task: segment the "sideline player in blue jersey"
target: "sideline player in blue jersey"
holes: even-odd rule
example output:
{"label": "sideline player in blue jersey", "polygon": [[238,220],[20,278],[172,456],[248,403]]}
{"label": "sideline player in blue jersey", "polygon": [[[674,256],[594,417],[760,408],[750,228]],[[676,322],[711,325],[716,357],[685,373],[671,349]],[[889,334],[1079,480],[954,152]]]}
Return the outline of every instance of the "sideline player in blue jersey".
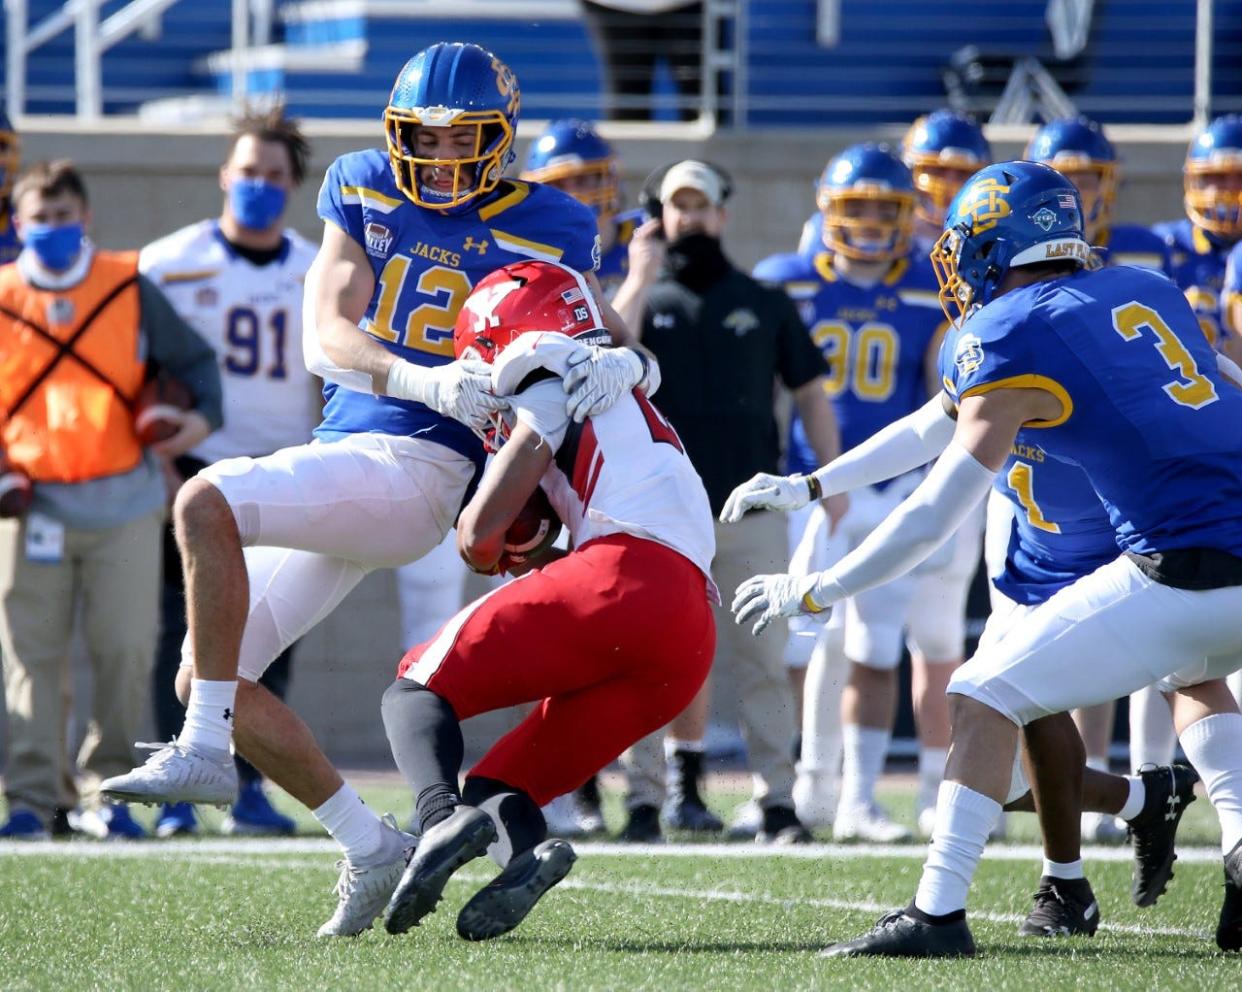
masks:
{"label": "sideline player in blue jersey", "polygon": [[1231,114],[1216,118],[1197,134],[1189,146],[1184,166],[1184,218],[1155,225],[1152,230],[1164,239],[1170,250],[1172,278],[1187,296],[1210,343],[1237,362],[1242,361],[1242,337],[1222,326],[1220,298],[1226,261],[1231,248],[1242,239],[1242,116]]}
{"label": "sideline player in blue jersey", "polygon": [[[765,258],[755,269],[754,277],[783,284],[830,367],[825,386],[835,410],[845,452],[924,403],[930,391],[939,391],[935,360],[942,318],[930,263],[911,253],[916,192],[910,171],[885,145],[863,144],[848,148],[829,162],[820,180],[818,198],[825,251],[814,256],[792,253]],[[813,823],[833,822],[835,838],[891,843],[909,839],[910,831],[891,820],[875,800],[875,787],[887,754],[897,699],[897,673],[908,615],[915,592],[913,579],[904,578],[849,601],[842,635],[839,622],[814,654],[796,649],[809,640],[795,625],[786,655],[791,662],[811,663],[806,677],[812,688],[804,703],[803,753],[798,792],[799,812]],[[920,740],[920,802],[925,808],[934,805],[950,734],[944,689],[958,658],[918,659],[914,705]],[[888,486],[869,487],[851,494],[850,509],[838,526],[843,550],[856,545],[919,481],[912,473]],[[791,557],[808,565],[830,555],[826,515],[819,509],[790,518]],[[795,412],[786,449],[789,471],[812,473],[819,463]],[[841,650],[849,663],[848,679],[840,696],[840,716],[823,710],[837,705],[837,693],[828,691],[841,677],[821,672]],[[844,758],[839,802],[833,812],[837,761]]]}
{"label": "sideline player in blue jersey", "polygon": [[888,915],[866,936],[828,949],[836,955],[962,956],[975,953],[964,910],[967,891],[991,826],[1009,794],[1018,728],[1036,718],[1099,702],[1157,680],[1170,692],[1182,747],[1200,775],[1221,823],[1226,885],[1216,940],[1222,949],[1242,949],[1242,714],[1220,679],[1242,664],[1242,631],[1235,622],[1242,595],[1242,393],[1226,384],[1183,296],[1164,278],[1130,267],[1084,270],[1088,257],[1077,191],[1053,168],[1010,161],[980,171],[953,202],[934,255],[943,303],[956,327],[940,350],[942,381],[957,418],[953,439],[919,488],[855,552],[816,577],[757,576],[740,586],[733,606],[739,623],[754,619],[756,634],[776,617],[816,611],[910,569],[950,534],[969,503],[988,489],[1024,427],[1041,430],[1044,450],[1083,468],[1110,516],[1123,555],[1060,591],[1004,637],[979,651],[951,680],[954,744],[938,803],[936,829],[917,894],[908,907]]}
{"label": "sideline player in blue jersey", "polygon": [[521,178],[557,187],[590,207],[596,215],[601,241],[601,259],[596,273],[606,298],[610,299],[627,274],[629,267],[629,244],[636,230],[645,220],[641,209],[622,210],[622,197],[615,150],[598,132],[592,122],[576,119],[564,119],[551,122],[530,148]]}
{"label": "sideline player in blue jersey", "polygon": [[[978,169],[993,162],[992,151],[980,125],[971,118],[956,111],[942,109],[919,117],[911,125],[902,140],[901,157],[913,174],[917,195],[915,214],[914,247],[917,254],[925,257],[941,233],[945,210],[965,181]],[[808,218],[803,227],[797,251],[813,255],[824,249],[821,218],[818,213]]]}
{"label": "sideline player in blue jersey", "polygon": [[11,192],[20,167],[20,139],[4,111],[0,107],[0,265],[13,261],[20,252],[21,247],[12,218]]}
{"label": "sideline player in blue jersey", "polygon": [[[142,801],[233,802],[238,787],[228,748],[235,724],[239,749],[309,809],[346,852],[336,913],[319,931],[323,936],[352,935],[368,928],[387,900],[409,857],[413,840],[371,812],[331,766],[298,716],[255,683],[272,659],[332,610],[368,571],[413,560],[441,543],[483,463],[483,446],[471,429],[504,404],[488,392],[488,370],[452,361],[454,319],[475,282],[502,265],[525,258],[550,258],[582,271],[592,292],[600,288],[590,272],[598,260],[598,240],[590,211],[558,190],[500,177],[509,161],[519,105],[518,83],[504,63],[476,45],[436,44],[415,55],[399,73],[383,117],[388,147],[343,155],[329,168],[318,199],[324,238],[307,280],[307,362],[328,381],[323,419],[315,442],[257,459],[229,459],[216,463],[182,487],[173,512],[185,567],[192,678],[177,681],[189,704],[183,732],[139,769],[104,783],[104,791]],[[582,351],[567,380],[569,414],[586,417],[636,387],[651,389],[656,367],[628,348]],[[616,339],[625,331],[605,305],[605,321]]]}

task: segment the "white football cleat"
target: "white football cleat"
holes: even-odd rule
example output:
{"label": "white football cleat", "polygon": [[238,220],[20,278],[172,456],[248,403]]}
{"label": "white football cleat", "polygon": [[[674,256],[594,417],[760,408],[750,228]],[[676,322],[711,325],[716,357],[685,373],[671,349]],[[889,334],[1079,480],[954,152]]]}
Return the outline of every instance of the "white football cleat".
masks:
{"label": "white football cleat", "polygon": [[1081,815],[1081,839],[1085,842],[1091,843],[1119,845],[1125,842],[1127,838],[1127,830],[1126,825],[1111,814],[1087,811]]}
{"label": "white football cleat", "polygon": [[836,776],[827,772],[804,770],[799,772],[792,790],[792,796],[797,817],[806,828],[826,828],[832,825],[839,800],[836,784]]}
{"label": "white football cleat", "polygon": [[144,764],[128,773],[106,779],[100,785],[100,792],[112,801],[150,804],[184,802],[228,807],[235,803],[239,793],[238,775],[232,754],[227,750],[216,750],[189,746],[174,740],[167,743],[137,743],[135,747],[155,751]]}
{"label": "white football cleat", "polygon": [[346,858],[336,862],[340,872],[334,891],[338,898],[338,904],[332,917],[319,928],[317,935],[321,937],[355,936],[372,927],[374,921],[384,909],[396,888],[417,846],[418,837],[400,831],[392,814],[386,814],[381,818],[383,841],[377,854],[356,865]]}
{"label": "white football cleat", "polygon": [[891,820],[883,809],[875,803],[862,806],[842,807],[837,810],[833,831],[835,841],[856,840],[884,844],[893,844],[912,840],[912,835],[909,829]]}

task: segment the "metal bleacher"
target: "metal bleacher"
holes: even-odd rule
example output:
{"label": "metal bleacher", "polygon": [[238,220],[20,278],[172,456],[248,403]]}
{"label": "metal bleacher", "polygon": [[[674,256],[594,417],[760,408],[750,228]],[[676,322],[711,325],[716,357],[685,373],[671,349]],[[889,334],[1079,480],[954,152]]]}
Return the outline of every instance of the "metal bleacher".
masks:
{"label": "metal bleacher", "polygon": [[[1086,6],[1089,28],[1085,50],[1071,59],[1057,57],[1048,22],[1049,0],[748,0],[707,0],[708,14],[732,13],[717,52],[708,51],[722,80],[715,91],[727,112],[721,120],[737,126],[858,125],[904,121],[946,101],[946,78],[957,99],[987,116],[1017,58],[1036,57],[1082,111],[1106,122],[1185,123],[1195,102],[1196,0],[1103,0]],[[102,22],[122,11],[143,8],[143,27],[104,51],[101,58],[102,113],[140,113],[152,119],[174,121],[227,111],[236,84],[250,101],[284,97],[295,114],[309,117],[368,118],[407,55],[436,40],[471,39],[501,54],[522,81],[524,115],[534,118],[600,115],[602,75],[574,0],[264,0],[273,11],[270,30],[249,33],[243,47],[232,30],[234,12],[260,0],[8,0],[10,23],[0,48],[12,45],[12,8],[25,7],[27,30],[61,11],[61,30],[27,54],[23,113],[81,113],[80,90],[75,83],[75,29],[71,12],[91,3]],[[1212,112],[1242,109],[1242,0],[1215,0],[1212,8]],[[834,38],[816,32],[828,11],[834,22]]]}

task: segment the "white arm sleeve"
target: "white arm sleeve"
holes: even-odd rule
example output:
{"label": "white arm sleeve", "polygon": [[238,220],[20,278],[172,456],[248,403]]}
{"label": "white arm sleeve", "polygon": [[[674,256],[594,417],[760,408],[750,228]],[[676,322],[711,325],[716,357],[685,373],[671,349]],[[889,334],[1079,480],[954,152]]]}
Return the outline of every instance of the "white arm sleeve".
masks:
{"label": "white arm sleeve", "polygon": [[1218,371],[1234,385],[1242,388],[1242,368],[1224,354],[1217,352],[1216,359]]}
{"label": "white arm sleeve", "polygon": [[304,363],[308,371],[328,381],[357,392],[368,394],[373,392],[371,376],[362,372],[340,368],[334,364],[323,350],[318,338],[313,306],[308,298],[304,297],[303,314],[303,355]]}
{"label": "white arm sleeve", "polygon": [[905,417],[891,424],[813,473],[820,484],[824,497],[845,492],[891,479],[926,464],[941,454],[949,443],[955,430],[955,422],[945,410],[940,393],[922,407]]}
{"label": "white arm sleeve", "polygon": [[903,575],[924,560],[953,534],[989,490],[996,473],[982,464],[960,444],[950,443],[921,484],[855,549],[819,577],[811,596],[819,603],[832,603],[885,583]]}

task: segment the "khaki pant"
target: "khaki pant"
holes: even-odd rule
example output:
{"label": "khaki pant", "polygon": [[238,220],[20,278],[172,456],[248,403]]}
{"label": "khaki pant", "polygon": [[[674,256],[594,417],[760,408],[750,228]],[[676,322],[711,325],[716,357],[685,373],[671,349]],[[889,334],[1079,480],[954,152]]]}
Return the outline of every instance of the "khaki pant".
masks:
{"label": "khaki pant", "polygon": [[163,509],[118,527],[94,530],[66,528],[63,559],[54,563],[30,561],[25,554],[25,521],[0,520],[0,632],[9,738],[4,790],[10,808],[28,808],[48,822],[54,806],[71,804],[72,769],[65,767],[64,733],[68,714],[66,686],[75,610],[80,600],[93,676],[92,717],[77,760],[83,772],[84,800],[96,802],[99,780],[127,771],[135,765],[134,736],[147,714],[151,670],[157,633]]}
{"label": "khaki pant", "polygon": [[[778,625],[756,638],[751,635],[749,625],[736,625],[729,608],[736,586],[754,574],[782,573],[788,570],[786,524],[783,514],[753,512],[737,524],[715,524],[717,550],[711,570],[724,603],[716,609],[717,645],[711,678],[714,695],[736,694],[739,721],[746,744],[754,785],[754,798],[763,806],[792,806],[792,790],[795,772],[791,753],[796,723],[795,703],[784,663],[784,624]],[[661,730],[634,745],[621,759],[628,778],[627,806],[662,805],[665,794],[665,765]]]}

